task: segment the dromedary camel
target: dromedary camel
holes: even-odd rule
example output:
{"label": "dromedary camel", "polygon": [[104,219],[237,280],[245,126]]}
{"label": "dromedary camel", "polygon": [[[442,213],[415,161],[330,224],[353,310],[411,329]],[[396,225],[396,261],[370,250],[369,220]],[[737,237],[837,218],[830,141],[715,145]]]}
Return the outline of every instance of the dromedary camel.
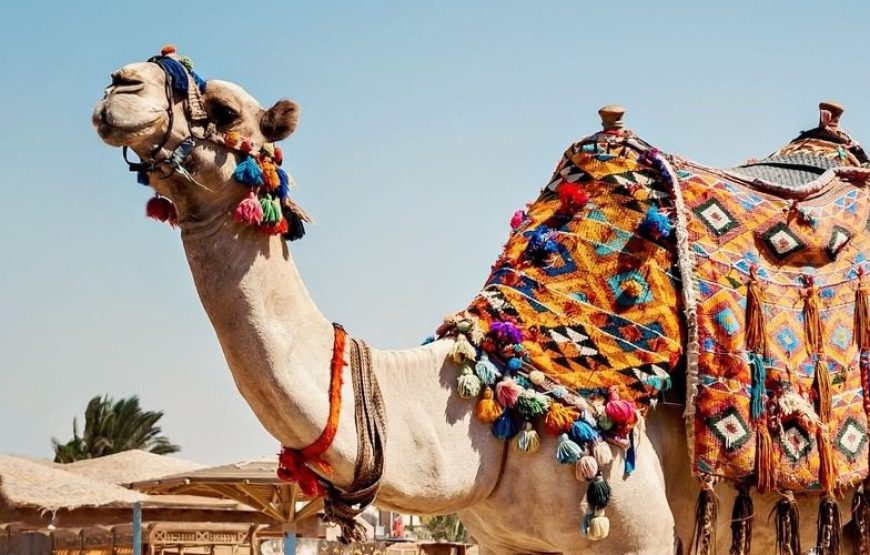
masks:
{"label": "dromedary camel", "polygon": [[[491,435],[490,427],[473,417],[473,404],[455,394],[458,367],[448,357],[454,340],[444,339],[424,346],[398,351],[373,351],[373,368],[382,388],[387,417],[386,465],[377,505],[397,511],[420,514],[458,513],[484,553],[672,554],[691,539],[698,486],[690,471],[681,407],[661,405],[650,413],[645,431],[639,432],[636,472],[625,478],[619,471],[607,471],[612,490],[609,538],[594,543],[579,533],[583,516],[579,506],[587,485],[574,479],[572,467],[556,465],[545,449],[557,440],[544,435],[539,455],[519,455]],[[175,204],[183,244],[200,299],[213,325],[238,388],[266,429],[285,447],[307,446],[322,432],[328,413],[329,370],[333,346],[333,327],[309,297],[285,241],[237,224],[231,212],[247,193],[232,177],[240,155],[211,140],[195,138],[180,172],[160,171],[150,173],[150,186]],[[112,147],[128,147],[143,160],[166,159],[190,133],[189,97],[167,85],[167,75],[157,63],[130,63],[111,75],[113,80],[93,112],[93,123],[101,139]],[[220,132],[235,131],[259,144],[283,140],[296,129],[300,108],[285,99],[266,110],[242,88],[227,81],[209,80],[202,97],[208,120]],[[357,442],[353,418],[353,393],[346,379],[338,434],[326,458],[335,470],[331,479],[341,488],[352,482]],[[758,521],[753,544],[759,554],[774,547],[773,529],[764,523],[776,496],[758,496],[754,502]],[[803,545],[814,545],[816,498],[801,502]],[[717,544],[725,551],[730,540],[728,520],[721,517]],[[729,507],[734,495],[732,488],[721,487],[722,507]],[[614,469],[621,468],[622,449],[614,449]],[[675,305],[668,316],[678,321],[683,316]]]}

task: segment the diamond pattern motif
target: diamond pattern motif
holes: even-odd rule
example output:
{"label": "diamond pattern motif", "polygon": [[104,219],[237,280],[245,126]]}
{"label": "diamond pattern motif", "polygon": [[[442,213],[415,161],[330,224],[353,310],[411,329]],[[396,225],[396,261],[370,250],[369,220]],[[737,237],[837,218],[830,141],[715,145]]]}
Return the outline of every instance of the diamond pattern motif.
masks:
{"label": "diamond pattern motif", "polygon": [[728,212],[724,206],[715,199],[711,199],[694,208],[695,213],[706,226],[718,236],[722,236],[738,225],[738,221]]}
{"label": "diamond pattern motif", "polygon": [[752,434],[750,429],[736,408],[730,406],[717,414],[710,417],[708,424],[727,451],[733,451],[738,449],[744,445],[750,438]]}
{"label": "diamond pattern motif", "polygon": [[849,460],[854,461],[861,453],[867,442],[867,430],[858,421],[853,418],[849,417],[844,423],[839,432],[836,439],[836,445],[839,451],[843,453]]}
{"label": "diamond pattern motif", "polygon": [[830,239],[826,248],[826,252],[831,260],[835,260],[839,253],[851,239],[852,235],[850,231],[840,226],[834,226]]}
{"label": "diamond pattern motif", "polygon": [[796,234],[791,231],[785,223],[779,223],[771,228],[761,236],[769,249],[778,259],[782,260],[797,252],[803,250],[806,246],[800,238]]}
{"label": "diamond pattern motif", "polygon": [[784,455],[793,463],[798,463],[804,460],[811,451],[813,446],[812,441],[808,434],[796,425],[791,425],[785,429],[780,438],[780,441]]}

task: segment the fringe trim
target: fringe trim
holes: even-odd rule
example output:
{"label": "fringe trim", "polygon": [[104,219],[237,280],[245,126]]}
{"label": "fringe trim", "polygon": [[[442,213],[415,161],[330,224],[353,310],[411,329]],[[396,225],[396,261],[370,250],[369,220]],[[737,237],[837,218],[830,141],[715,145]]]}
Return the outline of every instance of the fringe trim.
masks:
{"label": "fringe trim", "polygon": [[756,274],[756,268],[754,264],[750,270],[750,277],[747,289],[746,322],[746,335],[745,341],[746,349],[761,355],[766,356],[768,352],[767,337],[765,329],[765,317],[763,309],[763,292],[759,281]]}
{"label": "fringe trim", "polygon": [[870,350],[870,297],[870,286],[865,281],[863,267],[859,272],[859,284],[856,291],[855,306],[855,339],[859,349],[863,351]]}
{"label": "fringe trim", "polygon": [[732,512],[731,521],[732,540],[729,555],[750,555],[751,550],[752,528],[754,517],[754,508],[752,500],[749,494],[749,486],[744,484],[739,487],[739,492],[735,500]]}
{"label": "fringe trim", "polygon": [[777,467],[774,448],[766,420],[758,423],[757,432],[756,467],[757,479],[756,485],[759,493],[767,493],[775,489],[777,480]]}
{"label": "fringe trim", "polygon": [[693,533],[691,555],[715,555],[716,549],[717,524],[719,508],[719,500],[714,490],[714,483],[715,479],[711,476],[704,476],[696,505],[695,518],[695,528]]}
{"label": "fringe trim", "polygon": [[773,508],[771,515],[775,517],[776,539],[776,555],[802,555],[800,539],[799,510],[792,492],[786,492]]}
{"label": "fringe trim", "polygon": [[822,352],[822,327],[819,310],[819,294],[812,277],[806,275],[805,279],[807,283],[808,287],[805,294],[803,311],[804,313],[804,325],[805,337],[810,351],[818,354]]}
{"label": "fringe trim", "polygon": [[816,550],[817,555],[841,555],[841,521],[839,505],[834,497],[826,495],[821,502],[818,515]]}
{"label": "fringe trim", "polygon": [[855,534],[855,555],[870,555],[870,502],[865,491],[864,486],[854,491],[851,508],[851,520]]}
{"label": "fringe trim", "polygon": [[828,366],[819,355],[819,357],[816,362],[815,369],[815,377],[814,384],[818,397],[818,415],[823,424],[827,424],[830,420],[832,400],[830,377]]}
{"label": "fringe trim", "polygon": [[837,474],[833,459],[832,447],[830,434],[827,425],[821,424],[817,427],[816,434],[820,458],[819,480],[823,491],[829,496],[833,495],[834,489],[836,486],[836,478]]}

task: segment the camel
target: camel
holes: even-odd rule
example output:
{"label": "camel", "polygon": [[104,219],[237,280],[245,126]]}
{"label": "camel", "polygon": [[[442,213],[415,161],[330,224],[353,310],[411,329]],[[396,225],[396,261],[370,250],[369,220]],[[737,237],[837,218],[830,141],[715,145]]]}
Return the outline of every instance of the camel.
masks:
{"label": "camel", "polygon": [[[609,538],[595,542],[580,533],[585,484],[574,479],[574,469],[557,464],[548,453],[555,449],[556,437],[542,436],[542,450],[534,456],[518,454],[491,434],[490,426],[473,417],[473,404],[455,393],[458,368],[449,355],[455,341],[448,338],[405,350],[372,352],[372,368],[381,386],[387,418],[385,468],[377,506],[415,515],[457,513],[485,554],[533,553],[666,554],[679,552],[691,541],[698,484],[691,473],[681,405],[661,404],[649,414],[644,430],[638,430],[637,468],[630,476],[621,475],[624,451],[613,447],[614,463],[606,473],[612,489]],[[198,294],[213,326],[238,389],[266,430],[282,445],[297,449],[310,444],[323,430],[329,411],[327,391],[335,330],[309,296],[286,241],[240,225],[232,217],[233,208],[249,193],[233,179],[239,153],[206,138],[195,138],[181,172],[151,172],[150,187],[174,203],[181,238]],[[109,146],[129,148],[143,160],[168,157],[190,135],[188,97],[167,87],[167,75],[156,62],[129,63],[112,74],[112,80],[91,116],[99,137]],[[300,109],[293,101],[282,100],[266,110],[241,87],[228,81],[209,80],[201,99],[209,121],[221,132],[235,131],[259,144],[284,140],[296,130]],[[345,379],[338,433],[325,457],[334,469],[329,479],[342,489],[352,483],[357,445],[352,389]],[[774,547],[773,527],[764,522],[777,499],[776,495],[755,496],[756,525],[753,545],[758,553]],[[799,498],[803,544],[814,545],[817,499]],[[726,551],[731,539],[728,519],[721,516],[716,537],[719,550]],[[725,514],[736,493],[724,485],[717,488]],[[676,305],[667,316],[677,321],[683,317]]]}

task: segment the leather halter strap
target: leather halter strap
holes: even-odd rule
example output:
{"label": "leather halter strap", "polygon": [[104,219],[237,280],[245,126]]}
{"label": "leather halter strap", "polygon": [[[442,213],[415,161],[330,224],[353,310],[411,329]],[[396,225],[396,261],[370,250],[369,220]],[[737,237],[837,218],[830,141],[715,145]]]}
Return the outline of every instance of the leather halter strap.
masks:
{"label": "leather halter strap", "polygon": [[297,483],[304,494],[313,497],[320,497],[326,495],[330,484],[314,472],[307,464],[313,464],[325,474],[330,475],[333,468],[322,457],[331,446],[335,438],[340,420],[343,378],[343,369],[347,364],[344,358],[346,339],[346,332],[341,325],[334,323],[334,344],[330,372],[329,401],[329,415],[325,426],[319,437],[311,444],[301,449],[283,447],[279,459],[278,476],[281,480]]}

